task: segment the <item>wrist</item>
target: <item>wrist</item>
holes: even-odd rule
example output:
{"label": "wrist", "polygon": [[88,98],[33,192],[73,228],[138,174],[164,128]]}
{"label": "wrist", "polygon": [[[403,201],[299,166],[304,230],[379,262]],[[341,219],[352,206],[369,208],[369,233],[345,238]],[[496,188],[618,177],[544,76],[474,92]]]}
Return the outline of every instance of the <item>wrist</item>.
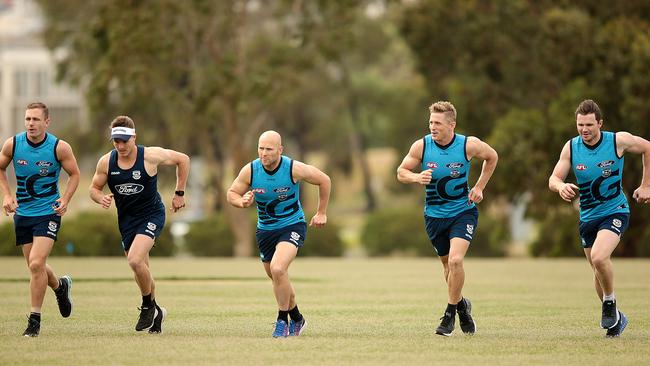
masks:
{"label": "wrist", "polygon": [[176,190],[174,194],[177,196],[182,197],[185,195],[185,191],[183,190]]}

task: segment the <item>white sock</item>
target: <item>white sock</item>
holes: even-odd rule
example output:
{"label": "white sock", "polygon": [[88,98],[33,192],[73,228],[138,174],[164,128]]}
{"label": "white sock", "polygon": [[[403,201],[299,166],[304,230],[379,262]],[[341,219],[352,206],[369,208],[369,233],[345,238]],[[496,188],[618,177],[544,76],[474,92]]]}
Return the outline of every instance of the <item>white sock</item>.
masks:
{"label": "white sock", "polygon": [[615,301],[615,294],[613,293],[609,295],[604,295],[603,300],[604,301]]}

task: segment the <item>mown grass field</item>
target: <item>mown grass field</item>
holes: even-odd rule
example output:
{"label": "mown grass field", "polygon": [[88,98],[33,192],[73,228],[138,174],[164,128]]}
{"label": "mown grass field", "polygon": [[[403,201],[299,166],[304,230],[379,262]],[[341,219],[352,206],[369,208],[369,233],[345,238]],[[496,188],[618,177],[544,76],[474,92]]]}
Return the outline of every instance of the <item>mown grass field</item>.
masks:
{"label": "mown grass field", "polygon": [[405,365],[426,364],[455,365],[640,365],[650,363],[650,260],[615,260],[618,305],[630,317],[630,324],[621,339],[605,339],[603,330],[598,328],[600,308],[592,287],[592,276],[585,260],[471,259],[466,262],[467,281],[465,294],[473,301],[478,334],[466,337],[458,329],[450,339],[433,334],[446,303],[446,290],[437,259],[298,259],[290,268],[300,307],[310,324],[302,337],[278,340],[270,337],[277,310],[270,285],[256,259],[152,259],[153,271],[157,277],[158,301],[170,311],[162,335],[137,334],[133,329],[138,313],[139,295],[125,259],[49,259],[59,275],[70,273],[73,278],[74,313],[67,319],[60,318],[51,289],[46,295],[41,336],[34,339],[21,337],[29,310],[27,272],[22,258],[0,258],[0,365],[281,365]]}

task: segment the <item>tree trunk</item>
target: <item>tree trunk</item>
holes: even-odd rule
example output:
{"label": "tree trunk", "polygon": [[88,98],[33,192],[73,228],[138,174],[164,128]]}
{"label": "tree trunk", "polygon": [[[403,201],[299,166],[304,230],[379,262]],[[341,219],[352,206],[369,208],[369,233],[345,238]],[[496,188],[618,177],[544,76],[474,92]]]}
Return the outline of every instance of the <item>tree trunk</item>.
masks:
{"label": "tree trunk", "polygon": [[361,171],[364,191],[366,198],[366,212],[373,212],[377,206],[375,195],[372,187],[371,176],[366,151],[365,137],[361,128],[361,120],[359,102],[357,97],[351,85],[348,72],[345,65],[341,61],[342,76],[342,81],[346,90],[349,92],[348,102],[348,106],[350,117],[350,124],[349,122],[350,132],[349,140],[350,146],[350,152],[352,155],[352,161],[357,161]]}

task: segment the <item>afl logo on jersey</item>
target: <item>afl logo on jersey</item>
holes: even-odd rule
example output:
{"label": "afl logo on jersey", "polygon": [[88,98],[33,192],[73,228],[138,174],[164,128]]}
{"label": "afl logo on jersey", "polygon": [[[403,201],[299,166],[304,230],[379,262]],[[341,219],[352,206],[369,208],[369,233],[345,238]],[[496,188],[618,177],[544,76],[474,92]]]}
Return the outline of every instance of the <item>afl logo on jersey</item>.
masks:
{"label": "afl logo on jersey", "polygon": [[116,185],[115,187],[119,194],[124,195],[132,195],[137,194],[143,191],[144,190],[144,186],[139,184],[127,183],[126,184]]}
{"label": "afl logo on jersey", "polygon": [[252,191],[254,194],[262,194],[266,193],[266,190],[262,188],[256,188],[252,189]]}
{"label": "afl logo on jersey", "polygon": [[584,164],[580,164],[576,165],[576,170],[581,171],[583,171],[587,169],[587,166]]}
{"label": "afl logo on jersey", "polygon": [[27,160],[22,159],[18,159],[16,162],[18,165],[25,166],[29,164]]}
{"label": "afl logo on jersey", "polygon": [[141,177],[141,172],[139,170],[135,170],[132,172],[132,176],[134,180],[139,180]]}
{"label": "afl logo on jersey", "polygon": [[428,169],[434,169],[438,168],[438,164],[435,162],[427,162],[427,164],[426,165]]}

